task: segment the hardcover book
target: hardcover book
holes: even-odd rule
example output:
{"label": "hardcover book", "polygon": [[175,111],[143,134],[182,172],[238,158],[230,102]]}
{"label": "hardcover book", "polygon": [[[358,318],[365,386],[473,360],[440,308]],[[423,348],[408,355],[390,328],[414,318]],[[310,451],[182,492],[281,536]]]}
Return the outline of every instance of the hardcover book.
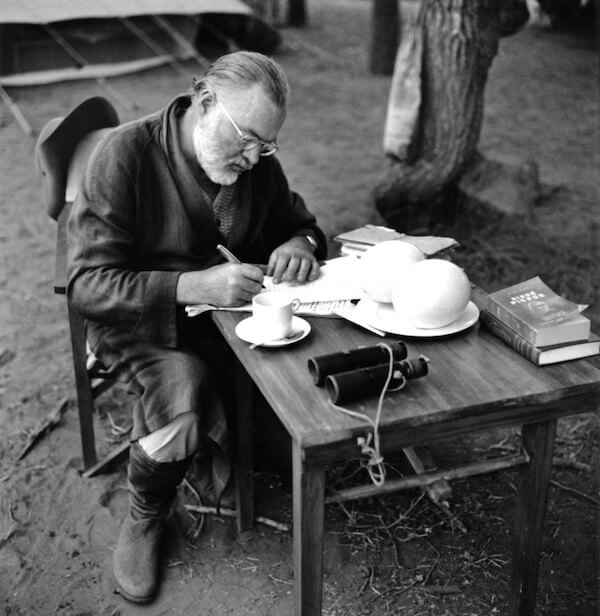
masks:
{"label": "hardcover book", "polygon": [[548,287],[538,276],[488,295],[488,309],[494,316],[535,346],[545,346],[577,341],[587,340],[590,334],[590,320],[580,314],[580,310],[585,308],[557,294]]}
{"label": "hardcover book", "polygon": [[600,353],[600,338],[592,333],[588,340],[548,346],[544,347],[537,347],[511,329],[487,310],[481,310],[479,319],[482,325],[498,338],[521,355],[536,365],[541,366],[571,360],[589,357]]}

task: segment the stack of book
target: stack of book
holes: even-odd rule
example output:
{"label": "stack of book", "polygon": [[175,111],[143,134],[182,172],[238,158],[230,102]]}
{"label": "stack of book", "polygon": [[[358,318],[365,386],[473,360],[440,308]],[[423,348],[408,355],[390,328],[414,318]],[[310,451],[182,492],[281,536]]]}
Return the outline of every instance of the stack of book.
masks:
{"label": "stack of book", "polygon": [[562,297],[554,292],[537,276],[521,283],[496,291],[488,296],[488,307],[480,312],[480,322],[493,334],[509,346],[536,365],[543,365],[592,356],[600,353],[600,338],[591,332],[590,320],[580,313],[588,306],[581,306]]}
{"label": "stack of book", "polygon": [[340,244],[340,251],[341,255],[362,256],[368,248],[383,241],[396,240],[401,240],[412,244],[428,257],[443,250],[457,246],[457,241],[453,238],[434,236],[411,236],[383,226],[367,224],[355,229],[336,235],[333,239]]}

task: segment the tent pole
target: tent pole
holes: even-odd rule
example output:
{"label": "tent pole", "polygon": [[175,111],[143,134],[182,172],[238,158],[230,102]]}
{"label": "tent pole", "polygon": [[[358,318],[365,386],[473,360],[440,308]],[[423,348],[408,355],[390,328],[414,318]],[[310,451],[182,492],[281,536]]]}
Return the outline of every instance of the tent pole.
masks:
{"label": "tent pole", "polygon": [[171,56],[171,59],[167,60],[174,70],[184,77],[186,80],[190,79],[190,73],[184,69],[180,62],[179,62],[163,48],[152,40],[149,36],[128,18],[118,18],[121,23],[136,36],[147,46],[159,56]]}
{"label": "tent pole", "polygon": [[11,112],[13,116],[21,127],[27,136],[32,136],[34,132],[31,126],[18,107],[11,98],[3,87],[0,84],[0,97],[5,104]]}
{"label": "tent pole", "polygon": [[[81,53],[77,50],[54,28],[48,24],[44,24],[44,27],[48,33],[66,52],[79,66],[89,66],[90,64]],[[135,110],[139,108],[138,103],[130,101],[126,98],[117,90],[103,77],[95,77],[96,82],[108,92],[127,110]]]}
{"label": "tent pole", "polygon": [[228,52],[234,52],[239,50],[240,48],[237,44],[234,39],[224,34],[217,28],[212,24],[206,20],[202,22],[202,27],[206,29],[210,33],[225,44],[228,48]]}
{"label": "tent pole", "polygon": [[152,18],[155,23],[168,34],[171,36],[172,40],[189,53],[201,68],[204,70],[210,65],[210,61],[199,53],[193,45],[171,24],[162,16],[153,15]]}

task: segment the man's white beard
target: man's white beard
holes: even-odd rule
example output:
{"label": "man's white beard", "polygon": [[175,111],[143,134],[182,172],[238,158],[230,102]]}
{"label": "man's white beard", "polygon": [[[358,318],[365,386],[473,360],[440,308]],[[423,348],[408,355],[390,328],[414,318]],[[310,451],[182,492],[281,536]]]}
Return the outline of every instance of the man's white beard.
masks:
{"label": "man's white beard", "polygon": [[196,159],[205,172],[209,179],[213,182],[220,185],[232,185],[237,181],[239,173],[231,170],[228,170],[220,148],[218,144],[215,127],[211,125],[202,130],[197,123],[193,132],[193,142]]}

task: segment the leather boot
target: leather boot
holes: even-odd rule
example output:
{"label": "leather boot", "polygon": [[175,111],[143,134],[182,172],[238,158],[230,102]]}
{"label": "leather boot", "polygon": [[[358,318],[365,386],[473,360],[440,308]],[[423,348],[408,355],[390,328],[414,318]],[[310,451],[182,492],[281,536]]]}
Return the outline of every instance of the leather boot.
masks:
{"label": "leather boot", "polygon": [[212,457],[208,456],[199,456],[197,453],[192,464],[188,480],[198,493],[202,505],[215,507],[219,516],[221,507],[235,510],[236,504],[236,498],[233,479],[229,480],[220,494],[215,495],[213,473],[213,464]]}
{"label": "leather boot", "polygon": [[191,457],[181,461],[163,463],[155,461],[148,456],[136,441],[130,447],[128,474],[129,512],[122,526],[117,546],[113,559],[113,572],[117,585],[116,591],[130,601],[137,603],[146,603],[152,600],[157,591],[161,542],[167,517],[176,495],[176,489],[185,476]]}

